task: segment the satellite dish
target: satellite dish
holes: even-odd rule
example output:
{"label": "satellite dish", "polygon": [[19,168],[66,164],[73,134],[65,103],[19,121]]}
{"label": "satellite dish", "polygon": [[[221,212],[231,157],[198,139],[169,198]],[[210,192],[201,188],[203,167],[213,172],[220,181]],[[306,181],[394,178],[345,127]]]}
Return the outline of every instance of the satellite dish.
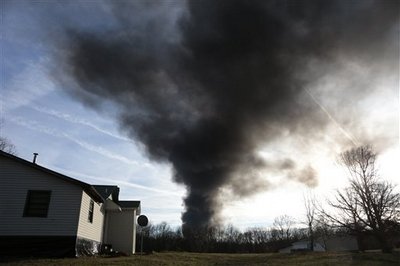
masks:
{"label": "satellite dish", "polygon": [[148,218],[144,215],[140,215],[137,219],[137,223],[141,226],[143,227],[148,225]]}

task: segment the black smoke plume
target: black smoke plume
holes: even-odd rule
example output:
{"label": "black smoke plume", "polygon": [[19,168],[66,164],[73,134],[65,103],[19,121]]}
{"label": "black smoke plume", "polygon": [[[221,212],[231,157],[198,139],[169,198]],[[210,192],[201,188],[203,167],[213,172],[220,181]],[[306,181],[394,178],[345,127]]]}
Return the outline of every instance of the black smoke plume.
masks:
{"label": "black smoke plume", "polygon": [[367,61],[378,56],[384,50],[390,34],[398,21],[399,1],[270,1],[205,0],[201,1],[105,1],[110,16],[98,18],[101,23],[110,20],[110,26],[94,30],[68,26],[57,57],[63,72],[72,77],[77,86],[63,83],[71,94],[90,106],[102,109],[102,102],[111,102],[120,109],[120,123],[123,129],[142,144],[151,159],[170,163],[174,171],[173,180],[186,186],[185,210],[182,216],[183,225],[190,228],[218,223],[221,206],[221,191],[228,188],[237,198],[251,195],[267,187],[269,182],[262,176],[262,170],[275,169],[289,170],[293,179],[311,186],[316,186],[316,175],[311,166],[296,172],[296,164],[291,159],[266,161],[257,154],[260,145],[278,140],[284,131],[290,135],[303,134],[312,138],[315,132],[321,132],[328,121],[319,108],[306,94],[307,84],[316,77],[306,71],[311,62],[334,66],[338,56],[355,56]]}

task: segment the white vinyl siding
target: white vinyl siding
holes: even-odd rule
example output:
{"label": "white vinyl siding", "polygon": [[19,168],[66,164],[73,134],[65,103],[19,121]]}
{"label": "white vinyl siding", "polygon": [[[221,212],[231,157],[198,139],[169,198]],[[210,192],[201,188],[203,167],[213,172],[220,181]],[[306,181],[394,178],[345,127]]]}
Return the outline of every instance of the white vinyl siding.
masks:
{"label": "white vinyl siding", "polygon": [[88,239],[97,241],[102,242],[103,227],[104,217],[104,211],[102,206],[103,204],[98,203],[94,202],[93,215],[93,219],[92,223],[88,220],[91,198],[87,193],[83,191],[81,204],[81,208],[79,218],[78,237],[82,237]]}
{"label": "white vinyl siding", "polygon": [[[78,227],[78,222],[82,193],[82,188],[27,165],[22,164],[6,157],[0,157],[0,186],[1,190],[0,197],[0,235],[38,235],[42,236],[61,235],[76,235]],[[24,211],[28,190],[47,190],[51,191],[50,202],[47,217],[24,217]]]}

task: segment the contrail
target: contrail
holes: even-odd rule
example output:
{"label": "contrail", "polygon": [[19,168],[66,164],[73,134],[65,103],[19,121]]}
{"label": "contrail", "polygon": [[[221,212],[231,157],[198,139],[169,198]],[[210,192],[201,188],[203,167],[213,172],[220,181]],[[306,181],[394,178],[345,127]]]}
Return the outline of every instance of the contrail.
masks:
{"label": "contrail", "polygon": [[59,167],[52,167],[55,169],[60,172],[66,173],[67,175],[72,176],[86,178],[102,182],[106,182],[109,183],[111,179],[112,180],[116,183],[131,187],[154,192],[161,193],[173,196],[182,197],[182,194],[175,192],[168,191],[166,190],[158,189],[129,182],[119,180],[115,178],[111,178],[97,177],[90,175],[79,173],[69,170],[64,169]]}
{"label": "contrail", "polygon": [[9,116],[8,119],[13,122],[17,124],[26,128],[50,135],[55,137],[66,138],[71,141],[75,143],[81,147],[87,150],[95,152],[105,157],[116,160],[123,163],[135,166],[139,166],[143,167],[152,168],[152,165],[148,163],[141,163],[137,161],[130,159],[126,157],[112,152],[99,146],[96,146],[86,142],[78,139],[66,133],[59,132],[58,130],[42,125],[38,122],[33,120],[28,121],[21,117],[15,116]]}
{"label": "contrail", "polygon": [[132,160],[126,157],[112,152],[97,145],[93,145],[87,142],[83,141],[64,133],[63,136],[70,140],[71,141],[88,150],[91,151],[95,152],[105,157],[106,157],[117,160],[124,163],[135,166],[142,166],[150,168],[152,167],[151,164],[147,163],[140,163],[134,160]]}
{"label": "contrail", "polygon": [[306,91],[306,92],[312,99],[320,108],[328,117],[337,127],[345,137],[346,137],[352,142],[355,147],[359,146],[359,142],[357,141],[355,137],[354,137],[343,128],[333,117],[324,106],[320,104],[318,100],[305,88],[304,90]]}
{"label": "contrail", "polygon": [[[53,136],[58,137],[66,137],[71,141],[76,143],[82,147],[89,150],[96,152],[106,157],[120,161],[128,164],[135,165],[139,165],[139,163],[135,161],[130,160],[125,157],[112,153],[104,149],[96,147],[85,142],[83,142],[64,133],[60,133],[57,131],[51,128],[43,126],[38,123],[34,121],[27,121],[20,117],[15,117],[13,116],[8,118],[15,123],[21,126]],[[171,195],[182,197],[181,194],[169,191],[158,189],[124,181],[121,181],[115,178],[110,179],[113,180],[121,184],[132,187],[150,191],[155,192]],[[77,176],[91,179],[103,182],[109,182],[110,178],[106,178],[96,177],[89,175],[79,173],[57,167],[51,167],[55,169],[60,172],[66,173],[71,176]],[[151,165],[146,163],[140,165],[148,167],[151,167]]]}
{"label": "contrail", "polygon": [[118,139],[132,143],[133,142],[131,139],[123,137],[107,130],[101,128],[95,125],[84,119],[82,119],[54,110],[42,107],[32,106],[31,107],[31,108],[39,112],[53,116],[64,120],[68,122],[79,124],[89,127],[102,133]]}
{"label": "contrail", "polygon": [[56,137],[63,137],[64,135],[53,128],[52,128],[42,125],[38,122],[34,120],[29,120],[29,121],[19,116],[9,115],[8,114],[7,120],[8,120],[18,125],[32,130],[50,135]]}
{"label": "contrail", "polygon": [[[54,84],[46,75],[48,59],[42,57],[37,62],[27,61],[19,73],[12,78],[7,86],[8,90],[2,90],[1,100],[2,112],[6,111],[10,112],[20,107],[29,105],[29,104],[55,90]],[[2,68],[6,67],[3,64]]]}

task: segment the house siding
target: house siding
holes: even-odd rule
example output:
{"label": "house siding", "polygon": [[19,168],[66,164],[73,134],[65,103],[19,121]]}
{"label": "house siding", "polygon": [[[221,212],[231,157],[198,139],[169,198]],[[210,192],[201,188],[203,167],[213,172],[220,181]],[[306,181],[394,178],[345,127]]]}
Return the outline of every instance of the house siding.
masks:
{"label": "house siding", "polygon": [[[135,253],[136,239],[136,210],[129,209],[125,211],[123,208],[122,212],[116,211],[111,211],[107,212],[108,217],[107,226],[107,244],[111,244],[113,249],[118,251],[123,252],[129,255]],[[125,230],[121,230],[122,227]]]}
{"label": "house siding", "polygon": [[102,242],[103,233],[104,217],[104,211],[103,204],[95,202],[94,201],[93,220],[92,224],[88,220],[88,216],[91,197],[83,190],[81,200],[81,207],[80,211],[79,220],[78,231],[77,236],[83,238],[90,240],[93,240],[98,242]]}
{"label": "house siding", "polygon": [[76,257],[76,236],[15,236],[0,236],[0,262],[2,257],[71,257]]}
{"label": "house siding", "polygon": [[[1,219],[0,226],[0,236],[76,236],[78,228],[78,222],[83,189],[68,182],[55,177],[50,174],[17,162],[9,158],[4,157],[0,157],[0,186],[2,190],[0,194],[0,215]],[[51,195],[47,217],[23,217],[26,198],[29,190],[51,190]]]}

